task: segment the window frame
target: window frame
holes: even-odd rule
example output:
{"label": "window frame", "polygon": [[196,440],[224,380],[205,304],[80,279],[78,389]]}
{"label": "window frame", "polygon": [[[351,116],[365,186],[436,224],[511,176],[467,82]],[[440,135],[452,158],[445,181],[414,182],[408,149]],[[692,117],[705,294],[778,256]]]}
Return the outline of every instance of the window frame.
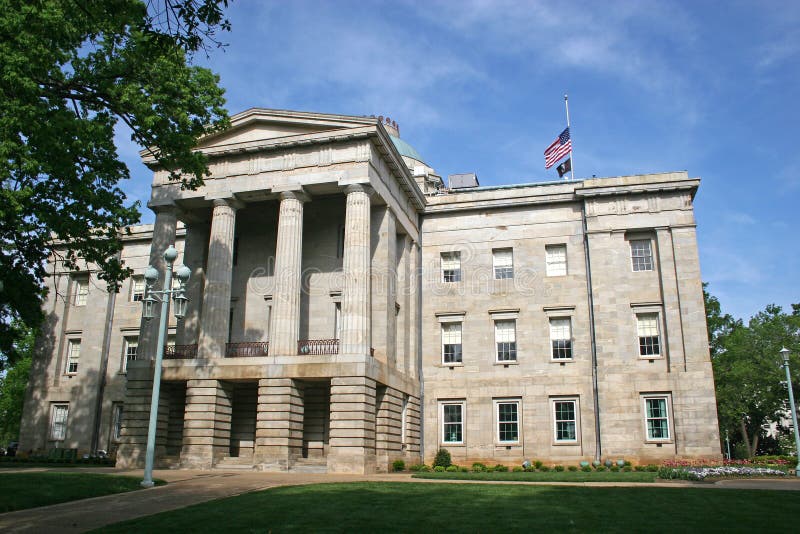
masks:
{"label": "window frame", "polygon": [[[440,434],[439,438],[440,444],[449,446],[462,445],[466,445],[466,428],[465,424],[466,420],[466,400],[451,400],[443,401],[439,401]],[[450,406],[458,406],[460,413],[460,421],[452,422],[448,423],[445,419],[445,408]],[[460,428],[460,441],[448,441],[445,439],[447,435],[446,430],[446,425],[458,425]]]}
{"label": "window frame", "polygon": [[[548,324],[550,343],[550,360],[556,362],[574,361],[574,339],[572,325],[572,316],[567,316],[557,315],[557,316],[548,316]],[[568,346],[556,348],[554,344],[557,341],[564,341],[564,338],[555,339],[553,336],[553,321],[566,321],[569,334],[569,337],[565,340],[568,341]],[[565,357],[556,357],[555,354],[557,350],[564,350],[569,352],[569,356]]]}
{"label": "window frame", "polygon": [[[504,247],[492,249],[492,255],[493,277],[496,280],[505,280],[514,278],[514,260],[513,247]],[[508,255],[509,260],[507,265],[503,262],[498,261],[504,254]]]}
{"label": "window frame", "polygon": [[[51,441],[66,441],[67,425],[69,414],[69,403],[59,402],[51,403],[50,412],[50,419],[48,427],[48,439]],[[63,421],[56,421],[56,411],[63,408],[64,411]],[[57,424],[61,425],[61,432],[57,435],[55,431]]]}
{"label": "window frame", "polygon": [[[545,277],[567,276],[569,272],[567,249],[567,243],[555,243],[545,245]],[[555,253],[556,250],[563,251],[563,261],[553,261],[550,256]],[[563,270],[561,267],[563,264]]]}
{"label": "window frame", "polygon": [[[463,365],[463,320],[455,320],[453,321],[448,321],[440,322],[441,358],[442,366],[448,366]],[[455,326],[453,325],[458,325],[459,343],[445,343],[446,329]],[[458,345],[457,360],[451,361],[446,360],[446,345]],[[456,356],[455,352],[453,356]]]}
{"label": "window frame", "polygon": [[[80,367],[81,347],[81,337],[74,337],[67,340],[65,359],[64,374],[70,376],[76,375]],[[74,347],[77,347],[77,355],[73,356],[73,351]],[[71,365],[73,362],[75,366],[74,370],[70,370]]]}
{"label": "window frame", "polygon": [[[662,335],[663,329],[661,323],[661,315],[660,311],[650,310],[641,310],[635,312],[636,346],[639,359],[648,360],[662,359],[664,355],[663,337]],[[642,321],[645,316],[650,317],[654,317],[654,321],[656,332],[656,336],[642,336],[641,331]],[[642,351],[647,348],[647,343],[643,344],[643,338],[649,338],[652,344],[652,337],[656,337],[657,352],[650,354],[643,354]]]}
{"label": "window frame", "polygon": [[[122,372],[126,373],[127,371],[128,362],[137,360],[138,353],[139,337],[138,335],[124,335],[123,338],[122,363]],[[135,344],[135,348],[137,349],[133,354],[133,358],[130,358],[130,350],[132,344]]]}
{"label": "window frame", "polygon": [[[673,424],[672,401],[671,393],[647,393],[641,394],[642,404],[642,412],[644,427],[644,438],[645,443],[672,443],[674,433]],[[667,436],[658,438],[650,436],[649,420],[666,420],[666,426]],[[648,400],[660,400],[664,402],[665,415],[661,417],[650,417],[648,410]]]}
{"label": "window frame", "polygon": [[[516,337],[516,318],[493,318],[494,327],[495,347],[495,363],[501,364],[518,363],[518,353]],[[500,323],[511,323],[513,336],[513,341],[500,341],[498,327]],[[501,350],[500,344],[509,344],[508,351]],[[510,357],[506,359],[501,359],[501,354],[506,352],[508,352]]]}
{"label": "window frame", "polygon": [[[643,272],[654,271],[655,261],[653,247],[653,241],[651,237],[635,237],[629,239],[630,256],[632,272]],[[646,254],[636,254],[636,245],[646,243]]]}
{"label": "window frame", "polygon": [[[522,404],[520,398],[501,398],[497,399],[493,399],[494,411],[494,440],[496,445],[503,446],[513,446],[522,444]],[[512,405],[516,406],[516,421],[500,421],[500,407],[503,405]],[[511,425],[512,424],[516,425],[516,439],[512,440],[505,440],[501,439],[501,424]]]}
{"label": "window frame", "polygon": [[112,406],[111,436],[110,437],[112,442],[118,443],[122,441],[122,437],[121,433],[122,429],[122,420],[124,412],[124,403],[120,402],[115,402]]}
{"label": "window frame", "polygon": [[[143,301],[146,293],[146,281],[143,275],[135,275],[131,277],[130,289],[129,302],[139,302]],[[139,284],[141,284],[141,292],[137,289]]]}
{"label": "window frame", "polygon": [[[553,432],[552,437],[554,445],[579,445],[581,441],[580,414],[580,404],[578,396],[568,396],[560,397],[550,397],[552,421],[552,426]],[[559,422],[572,422],[574,425],[574,439],[559,439]],[[574,414],[573,412],[574,419],[559,419],[558,415],[557,406],[560,403],[572,403]]]}
{"label": "window frame", "polygon": [[[462,281],[463,277],[463,273],[461,261],[461,255],[460,251],[448,251],[446,252],[440,252],[440,270],[441,276],[440,281],[443,283],[458,283]],[[446,268],[445,264],[446,259],[458,263],[457,268]],[[453,272],[448,274],[447,271],[451,271]]]}
{"label": "window frame", "polygon": [[75,287],[74,292],[74,297],[73,302],[75,307],[84,307],[88,304],[89,284],[89,276],[88,275],[77,275],[72,279]]}

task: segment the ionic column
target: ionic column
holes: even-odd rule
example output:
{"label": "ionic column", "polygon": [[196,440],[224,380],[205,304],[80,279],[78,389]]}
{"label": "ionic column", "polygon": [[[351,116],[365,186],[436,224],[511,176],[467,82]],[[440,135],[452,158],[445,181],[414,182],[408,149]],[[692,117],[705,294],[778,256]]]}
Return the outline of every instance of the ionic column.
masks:
{"label": "ionic column", "polygon": [[342,322],[340,354],[369,354],[371,345],[370,258],[370,190],[368,186],[349,185],[347,191],[344,254],[343,265],[344,285],[342,299]]}
{"label": "ionic column", "polygon": [[302,258],[303,203],[308,198],[300,192],[283,192],[281,196],[278,225],[272,313],[270,333],[270,355],[293,355],[297,353],[300,319],[300,301]]}
{"label": "ionic column", "polygon": [[208,249],[208,255],[199,340],[198,358],[211,358],[224,357],[225,345],[228,340],[231,295],[232,263],[236,211],[242,204],[232,199],[215,199],[213,206],[213,214]]}
{"label": "ionic column", "polygon": [[[158,206],[152,208],[156,215],[151,246],[149,264],[155,267],[159,273],[159,278],[152,289],[157,290],[162,290],[165,269],[164,252],[169,246],[175,243],[176,237],[178,209],[174,206]],[[138,354],[145,359],[155,359],[156,353],[156,348],[160,319],[161,306],[155,306],[155,316],[149,320],[141,319]]]}

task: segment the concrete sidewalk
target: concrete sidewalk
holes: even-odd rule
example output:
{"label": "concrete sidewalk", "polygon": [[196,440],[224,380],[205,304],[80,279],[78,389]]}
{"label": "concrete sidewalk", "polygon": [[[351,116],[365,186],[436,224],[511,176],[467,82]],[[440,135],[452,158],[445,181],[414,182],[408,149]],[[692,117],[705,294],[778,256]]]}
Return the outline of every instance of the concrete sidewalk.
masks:
{"label": "concrete sidewalk", "polygon": [[[439,480],[425,479],[412,479],[410,474],[343,475],[323,474],[171,470],[154,471],[154,477],[168,481],[167,485],[145,490],[112,495],[0,514],[0,531],[6,533],[32,532],[65,533],[83,532],[114,523],[253,491],[280,486],[323,483],[368,481],[377,482],[462,483],[588,486],[592,487],[667,487],[790,490],[800,491],[800,479],[725,480],[715,483],[697,483],[682,481],[642,483],[607,482],[567,483]],[[51,469],[25,469],[27,473],[37,471],[94,472],[142,477],[142,470],[115,470],[93,468]],[[4,489],[13,492],[13,487]]]}

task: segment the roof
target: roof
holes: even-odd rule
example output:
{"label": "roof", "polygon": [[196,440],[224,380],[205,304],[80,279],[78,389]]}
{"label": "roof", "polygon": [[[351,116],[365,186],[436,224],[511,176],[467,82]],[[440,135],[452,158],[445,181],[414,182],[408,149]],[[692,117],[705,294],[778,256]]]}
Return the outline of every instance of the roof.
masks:
{"label": "roof", "polygon": [[426,163],[424,159],[415,148],[402,139],[393,135],[389,135],[392,141],[401,156],[407,157],[418,161],[422,163]]}

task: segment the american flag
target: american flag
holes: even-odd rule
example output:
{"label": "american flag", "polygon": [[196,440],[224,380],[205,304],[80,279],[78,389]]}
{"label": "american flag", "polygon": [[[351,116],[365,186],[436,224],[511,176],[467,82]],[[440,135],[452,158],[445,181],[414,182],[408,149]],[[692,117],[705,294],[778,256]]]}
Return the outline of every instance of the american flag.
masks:
{"label": "american flag", "polygon": [[544,152],[546,170],[550,168],[557,162],[571,152],[572,148],[570,136],[569,127],[568,126]]}

